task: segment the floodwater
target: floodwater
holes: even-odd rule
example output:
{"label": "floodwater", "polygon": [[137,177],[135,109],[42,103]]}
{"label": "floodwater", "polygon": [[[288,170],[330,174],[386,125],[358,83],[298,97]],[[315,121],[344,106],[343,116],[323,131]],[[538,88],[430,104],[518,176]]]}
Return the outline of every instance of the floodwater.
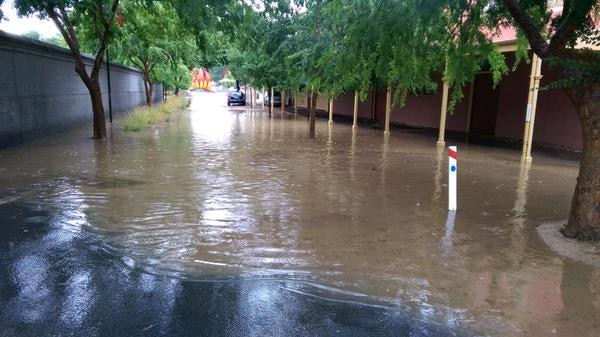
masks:
{"label": "floodwater", "polygon": [[317,140],[308,139],[307,117],[291,119],[241,107],[227,108],[222,94],[194,94],[190,111],[180,113],[175,120],[141,133],[125,133],[115,127],[106,143],[90,140],[88,127],[0,151],[0,335],[184,335],[231,336],[328,335],[447,336],[600,336],[600,269],[555,255],[535,233],[540,223],[565,221],[577,174],[577,163],[536,154],[532,166],[521,165],[519,152],[459,143],[459,211],[447,213],[447,154],[435,146],[435,138],[420,131],[396,129],[386,138],[380,130],[360,128],[354,134],[349,124],[317,120]]}

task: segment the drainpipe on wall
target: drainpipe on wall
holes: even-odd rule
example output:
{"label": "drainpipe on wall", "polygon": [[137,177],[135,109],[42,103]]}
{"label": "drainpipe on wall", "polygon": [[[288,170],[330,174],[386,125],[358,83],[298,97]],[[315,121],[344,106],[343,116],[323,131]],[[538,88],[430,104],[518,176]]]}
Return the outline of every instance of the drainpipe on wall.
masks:
{"label": "drainpipe on wall", "polygon": [[109,50],[109,46],[107,44],[106,53],[106,59],[107,79],[108,98],[109,108],[109,120],[111,124],[112,122],[112,108],[111,89],[110,68]]}

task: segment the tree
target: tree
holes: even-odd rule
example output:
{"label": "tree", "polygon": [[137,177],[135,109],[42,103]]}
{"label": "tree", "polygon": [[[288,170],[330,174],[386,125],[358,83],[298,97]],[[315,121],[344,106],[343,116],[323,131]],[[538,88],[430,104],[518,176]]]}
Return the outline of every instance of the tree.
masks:
{"label": "tree", "polygon": [[186,89],[190,87],[191,81],[190,69],[185,65],[181,63],[177,62],[173,64],[160,64],[156,67],[155,67],[153,76],[157,82],[161,82],[166,90],[174,90],[176,96],[179,94],[179,90]]}
{"label": "tree", "polygon": [[224,47],[228,45],[228,40],[233,38],[237,34],[241,18],[244,16],[244,10],[247,6],[241,2],[233,0],[170,0],[178,14],[183,26],[191,31],[196,40],[196,44],[200,51],[202,65],[206,67],[211,67],[218,64],[223,64],[225,60]]}
{"label": "tree", "polygon": [[326,1],[318,0],[311,0],[302,4],[306,12],[298,11],[294,18],[296,29],[294,33],[290,38],[290,44],[287,50],[298,50],[287,57],[288,72],[292,86],[298,88],[304,88],[307,93],[307,102],[309,117],[309,138],[315,138],[316,103],[319,92],[328,92],[331,96],[335,91],[334,87],[326,85],[334,81],[327,81],[327,67],[326,62],[319,62],[334,43],[332,30],[328,19],[323,10]]}
{"label": "tree", "polygon": [[285,0],[262,1],[262,7],[248,8],[243,21],[243,27],[237,35],[236,43],[233,47],[229,57],[231,71],[237,78],[255,85],[271,88],[276,86],[281,90],[290,89],[295,92],[302,90],[306,91],[309,102],[308,106],[310,122],[309,133],[310,137],[315,138],[315,111],[317,94],[329,88],[323,84],[326,77],[324,72],[325,66],[319,63],[319,59],[323,56],[332,41],[331,30],[325,29],[328,23],[321,11],[326,1],[313,0],[295,4]]}
{"label": "tree", "polygon": [[[48,18],[52,20],[70,49],[75,62],[75,71],[79,76],[88,90],[91,98],[93,114],[94,139],[101,139],[106,137],[106,129],[104,109],[102,101],[100,82],[100,71],[103,60],[104,53],[114,29],[114,19],[120,0],[15,0],[14,4],[21,16],[37,15],[41,18]],[[92,29],[97,43],[94,55],[94,60],[90,70],[87,69],[82,54],[78,29],[84,21]]]}
{"label": "tree", "polygon": [[234,38],[227,55],[230,70],[235,78],[245,83],[249,83],[257,87],[265,87],[269,90],[277,86],[280,90],[285,88],[291,78],[287,76],[286,57],[291,51],[285,42],[294,34],[291,17],[292,9],[288,1],[275,1],[273,2],[264,2],[265,8],[246,6],[240,6],[237,11],[238,15],[238,28],[232,36]]}
{"label": "tree", "polygon": [[156,80],[164,81],[167,86],[180,88],[184,79],[190,78],[183,75],[183,67],[193,59],[197,51],[194,39],[184,27],[173,7],[168,2],[148,1],[143,3],[133,0],[122,2],[122,15],[125,23],[115,40],[115,52],[119,61],[140,68],[143,74],[147,106],[152,106],[153,94],[153,85]]}
{"label": "tree", "polygon": [[596,49],[576,49],[577,42],[582,42],[600,46],[600,36],[598,28],[600,5],[596,0],[585,0],[581,1],[565,0],[561,14],[550,12],[546,7],[546,1],[529,1],[503,0],[499,3],[494,3],[499,14],[498,17],[519,28],[521,33],[527,40],[533,52],[543,60],[547,61],[561,72],[563,78],[553,85],[563,87],[574,104],[581,126],[583,138],[583,148],[579,174],[571,206],[568,222],[564,230],[566,236],[584,240],[600,240],[600,52]]}
{"label": "tree", "polygon": [[[600,35],[597,26],[599,22],[597,16],[600,6],[597,0],[574,1],[568,0],[564,1],[562,11],[554,11],[548,7],[546,1],[536,0],[509,0],[495,1],[489,0],[475,4],[458,2],[454,4],[454,23],[457,29],[449,44],[448,52],[450,72],[449,77],[458,86],[473,78],[473,71],[465,71],[461,62],[472,60],[477,46],[491,45],[484,31],[493,32],[503,26],[517,27],[519,48],[516,52],[517,60],[526,58],[528,48],[560,73],[560,78],[548,87],[564,88],[573,103],[581,125],[583,141],[582,155],[579,174],[571,206],[568,222],[563,232],[566,236],[584,240],[600,240],[600,53],[597,48],[576,48],[582,43],[596,47],[600,45]],[[498,65],[494,78],[498,80],[507,69],[502,58],[490,57],[490,62]]]}
{"label": "tree", "polygon": [[[189,85],[189,72],[184,74],[183,67],[191,68],[199,66],[205,68],[211,68],[217,65],[228,64],[227,51],[231,40],[238,33],[237,28],[244,9],[247,5],[233,0],[170,0],[178,15],[181,27],[185,28],[179,31],[186,37],[178,38],[184,46],[178,49],[179,53],[178,62],[172,62],[169,69],[164,68],[157,72],[157,76],[166,76],[171,73],[175,76],[165,83],[180,83],[175,88],[176,92]],[[180,85],[186,82],[186,86]],[[188,48],[193,45],[194,49]],[[172,61],[178,58],[171,58]]]}
{"label": "tree", "polygon": [[[582,240],[600,240],[600,52],[589,48],[575,48],[578,43],[598,46],[600,41],[597,25],[600,6],[596,0],[573,1],[566,0],[561,12],[552,12],[544,0],[459,1],[409,0],[386,2],[335,0],[328,3],[326,12],[333,24],[344,28],[343,38],[327,54],[326,60],[338,73],[342,73],[341,83],[353,83],[351,69],[363,69],[363,76],[372,66],[377,77],[397,86],[404,92],[415,92],[435,86],[436,74],[443,72],[444,79],[453,85],[452,105],[462,98],[462,87],[473,79],[484,63],[490,64],[495,84],[509,71],[503,56],[492,43],[490,37],[502,27],[510,26],[518,28],[517,62],[527,59],[528,46],[539,57],[557,69],[563,76],[550,86],[564,88],[575,106],[583,131],[583,150],[579,174],[565,234]],[[361,46],[369,41],[376,41],[375,46],[367,47],[368,52],[363,52]],[[333,75],[327,75],[331,78],[322,82],[334,90]],[[384,31],[378,31],[373,23],[375,18]]]}

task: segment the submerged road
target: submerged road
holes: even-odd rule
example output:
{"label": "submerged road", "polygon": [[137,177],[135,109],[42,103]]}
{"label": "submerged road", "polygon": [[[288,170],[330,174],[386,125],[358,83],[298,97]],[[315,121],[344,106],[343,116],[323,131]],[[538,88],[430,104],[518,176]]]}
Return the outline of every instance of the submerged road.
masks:
{"label": "submerged road", "polygon": [[600,326],[600,269],[557,256],[541,240],[535,230],[540,223],[565,221],[577,171],[577,163],[538,155],[531,166],[520,165],[518,152],[459,143],[459,212],[451,217],[446,210],[447,157],[444,149],[436,149],[435,139],[417,130],[393,130],[390,138],[384,138],[381,131],[363,128],[353,133],[349,124],[336,123],[329,129],[325,120],[317,122],[317,140],[309,140],[306,117],[291,119],[241,107],[227,108],[223,94],[194,94],[191,110],[179,114],[173,121],[139,133],[125,133],[115,126],[106,142],[88,140],[89,127],[0,151],[0,336],[65,335],[96,336],[558,336],[598,336]]}

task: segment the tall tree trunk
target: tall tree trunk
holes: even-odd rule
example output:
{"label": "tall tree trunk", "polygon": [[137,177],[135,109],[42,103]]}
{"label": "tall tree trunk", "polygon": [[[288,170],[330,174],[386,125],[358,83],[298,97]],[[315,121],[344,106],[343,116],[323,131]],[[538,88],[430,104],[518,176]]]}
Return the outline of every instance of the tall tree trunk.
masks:
{"label": "tall tree trunk", "polygon": [[87,86],[90,96],[92,105],[93,115],[93,119],[94,139],[104,139],[106,136],[106,126],[104,110],[102,99],[101,90],[100,84],[97,78],[92,78]]}
{"label": "tall tree trunk", "polygon": [[152,106],[153,100],[153,83],[150,81],[146,81],[146,86],[145,90],[146,96],[146,103],[148,107]]}
{"label": "tall tree trunk", "polygon": [[309,105],[309,134],[310,138],[314,139],[316,135],[315,129],[316,107],[317,98],[318,96],[316,92],[309,93],[311,97]]}
{"label": "tall tree trunk", "polygon": [[88,90],[90,97],[92,106],[93,118],[93,139],[102,139],[106,138],[106,125],[104,109],[102,99],[101,87],[100,85],[99,78],[96,71],[95,76],[89,76],[86,71],[84,63],[80,57],[75,57],[75,64],[76,62],[75,70]]}
{"label": "tall tree trunk", "polygon": [[110,8],[105,8],[103,2],[97,2],[99,11],[94,13],[101,16],[99,21],[102,27],[99,41],[99,47],[96,53],[90,74],[88,75],[81,53],[75,27],[71,21],[64,4],[51,4],[47,1],[43,2],[44,11],[53,22],[67,44],[73,56],[75,64],[75,70],[88,89],[92,103],[94,126],[94,138],[101,139],[106,137],[106,129],[104,112],[99,81],[99,74],[103,60],[104,53],[109,42],[109,31],[119,4],[119,0],[112,0],[110,4]]}
{"label": "tall tree trunk", "polygon": [[175,87],[174,95],[177,96],[179,95],[180,88],[179,90],[178,86],[176,89]]}
{"label": "tall tree trunk", "polygon": [[152,67],[148,62],[144,62],[143,65],[143,74],[144,86],[146,98],[146,104],[148,107],[152,106],[153,100],[153,84],[150,77],[150,74]]}
{"label": "tall tree trunk", "polygon": [[579,174],[571,206],[569,218],[564,235],[586,241],[593,240],[600,240],[600,83],[595,83],[581,87],[569,89],[568,92],[575,105],[581,125],[583,137],[583,148]]}

